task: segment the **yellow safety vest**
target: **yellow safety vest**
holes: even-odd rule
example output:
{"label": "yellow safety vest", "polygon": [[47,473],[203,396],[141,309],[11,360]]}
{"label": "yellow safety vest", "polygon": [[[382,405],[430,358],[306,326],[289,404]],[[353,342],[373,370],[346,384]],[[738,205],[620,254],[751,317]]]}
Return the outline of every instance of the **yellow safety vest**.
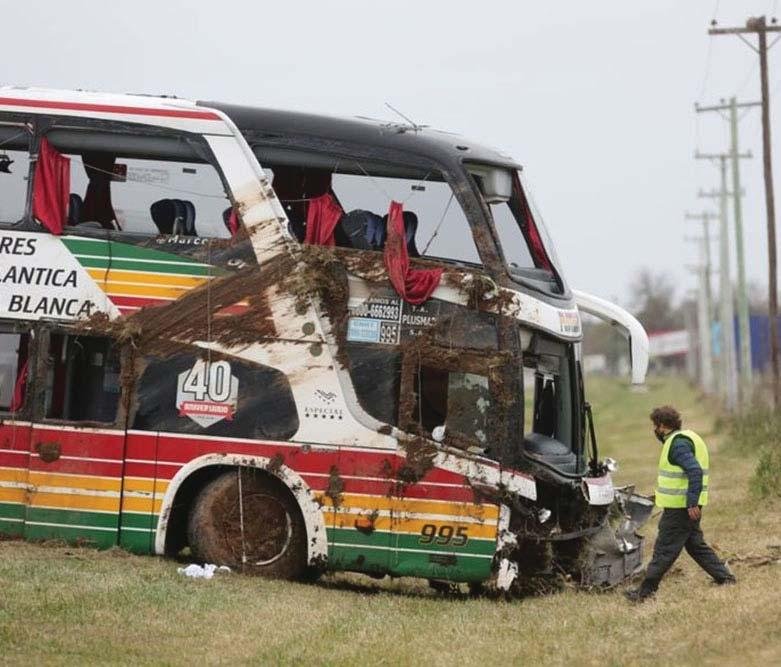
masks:
{"label": "yellow safety vest", "polygon": [[702,489],[699,499],[698,504],[704,507],[708,502],[709,470],[709,456],[707,447],[703,439],[691,429],[671,432],[664,441],[659,461],[655,505],[664,508],[687,508],[688,477],[682,467],[669,463],[669,451],[675,437],[679,435],[685,436],[691,440],[694,445],[694,455],[703,472]]}

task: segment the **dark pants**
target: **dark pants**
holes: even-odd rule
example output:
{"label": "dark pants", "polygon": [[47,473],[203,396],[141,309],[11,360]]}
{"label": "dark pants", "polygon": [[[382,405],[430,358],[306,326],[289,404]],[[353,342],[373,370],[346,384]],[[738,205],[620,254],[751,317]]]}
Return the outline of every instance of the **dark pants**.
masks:
{"label": "dark pants", "polygon": [[647,592],[656,591],[662,578],[678,557],[683,549],[717,582],[722,582],[732,577],[731,573],[710,547],[705,543],[699,520],[695,521],[690,519],[686,509],[669,509],[664,509],[660,522],[652,559],[640,588]]}

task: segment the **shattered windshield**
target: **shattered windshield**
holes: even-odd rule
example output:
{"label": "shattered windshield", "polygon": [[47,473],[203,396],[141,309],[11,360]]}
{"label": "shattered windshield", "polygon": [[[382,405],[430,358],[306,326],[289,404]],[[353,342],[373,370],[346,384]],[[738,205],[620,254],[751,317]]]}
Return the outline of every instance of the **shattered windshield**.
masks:
{"label": "shattered windshield", "polygon": [[480,264],[480,258],[467,219],[450,186],[437,173],[429,173],[418,179],[334,173],[332,183],[333,190],[342,207],[348,215],[353,211],[366,211],[381,218],[386,215],[391,201],[403,203],[405,228],[410,256],[452,260],[473,264]]}
{"label": "shattered windshield", "polygon": [[[470,165],[469,169],[490,211],[494,227],[508,271],[512,277],[556,293],[563,291],[556,258],[550,238],[522,180],[521,172],[483,165]],[[500,174],[503,178],[497,178],[495,174]]]}

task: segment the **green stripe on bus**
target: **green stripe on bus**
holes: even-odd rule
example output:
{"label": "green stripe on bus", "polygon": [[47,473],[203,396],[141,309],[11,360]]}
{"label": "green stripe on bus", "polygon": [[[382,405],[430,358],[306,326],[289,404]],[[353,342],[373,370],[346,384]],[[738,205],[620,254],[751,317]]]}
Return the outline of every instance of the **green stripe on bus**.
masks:
{"label": "green stripe on bus", "polygon": [[0,503],[0,535],[11,537],[22,537],[24,526],[23,522],[25,509],[24,505],[17,503]]}
{"label": "green stripe on bus", "polygon": [[133,528],[151,530],[156,530],[157,522],[157,515],[146,513],[122,512],[120,522],[121,528]]}
{"label": "green stripe on bus", "polygon": [[61,524],[72,526],[83,526],[87,528],[110,528],[116,530],[118,525],[118,513],[104,513],[79,510],[42,508],[38,507],[27,507],[26,522],[35,522]]}
{"label": "green stripe on bus", "polygon": [[154,249],[123,243],[96,240],[78,239],[63,236],[62,241],[71,252],[76,255],[95,255],[107,257],[127,259],[142,259],[164,261],[175,261],[185,264],[197,265],[199,263],[187,257]]}
{"label": "green stripe on bus", "polygon": [[148,554],[153,551],[154,541],[154,533],[148,532],[120,531],[119,546],[134,553],[141,554]]}
{"label": "green stripe on bus", "polygon": [[492,558],[471,558],[458,555],[445,559],[434,554],[403,552],[392,553],[384,549],[363,549],[359,547],[346,547],[331,545],[329,549],[329,566],[334,569],[343,569],[368,572],[387,572],[395,576],[405,576],[444,579],[455,581],[480,581],[490,577]]}
{"label": "green stripe on bus", "polygon": [[25,505],[18,503],[14,503],[0,502],[0,519],[3,518],[17,520],[23,520],[25,515]]}
{"label": "green stripe on bus", "polygon": [[142,262],[128,259],[85,257],[76,255],[79,261],[84,268],[122,270],[183,275],[201,277],[220,275],[222,272],[217,269],[202,265],[181,264],[175,263],[164,264],[156,261]]}
{"label": "green stripe on bus", "polygon": [[37,540],[60,539],[70,543],[101,548],[108,548],[116,545],[116,530],[103,530],[87,527],[71,527],[52,525],[24,524],[24,538],[31,540]]}

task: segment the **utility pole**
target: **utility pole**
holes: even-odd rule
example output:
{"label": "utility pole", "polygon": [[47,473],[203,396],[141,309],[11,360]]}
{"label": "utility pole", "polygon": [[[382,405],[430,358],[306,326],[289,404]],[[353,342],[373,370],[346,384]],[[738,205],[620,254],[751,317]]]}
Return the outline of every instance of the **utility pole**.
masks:
{"label": "utility pole", "polygon": [[686,213],[685,218],[691,220],[701,220],[703,229],[702,244],[702,255],[698,272],[700,284],[700,290],[698,294],[698,314],[700,345],[700,377],[703,393],[708,394],[713,393],[714,387],[713,356],[711,341],[711,326],[713,310],[713,301],[711,283],[711,273],[712,267],[710,234],[709,223],[717,218],[716,214],[706,211],[699,214]]}
{"label": "utility pole", "polygon": [[699,363],[699,378],[702,391],[706,394],[712,394],[714,387],[711,341],[711,319],[709,311],[709,295],[708,276],[709,250],[706,245],[708,242],[706,238],[700,238],[684,237],[689,241],[695,241],[701,243],[701,255],[699,264],[691,268],[697,275],[698,279],[697,302],[697,320]]}
{"label": "utility pole", "polygon": [[727,171],[726,166],[727,154],[703,155],[698,153],[695,157],[699,159],[709,159],[718,158],[720,163],[721,187],[719,191],[707,193],[699,192],[699,197],[719,198],[720,227],[719,252],[721,346],[721,354],[720,361],[722,380],[722,392],[728,411],[733,412],[737,406],[737,374],[735,354],[733,297],[730,277],[729,254],[729,242],[727,212]]}
{"label": "utility pole", "polygon": [[[767,52],[776,42],[778,38],[768,47],[767,42],[767,33],[781,32],[781,27],[774,25],[776,20],[772,18],[773,25],[767,25],[765,16],[748,18],[744,28],[712,28],[708,31],[710,35],[736,35],[740,38],[759,54],[762,102],[763,155],[767,219],[769,288],[769,320],[771,352],[771,362],[773,377],[773,403],[777,410],[781,402],[781,379],[779,375],[779,348],[778,335],[777,266],[774,195],[772,173],[768,77]],[[746,34],[757,34],[757,48],[742,36]]]}
{"label": "utility pole", "polygon": [[712,319],[713,313],[713,299],[711,283],[712,263],[711,255],[710,222],[718,219],[718,214],[707,211],[703,211],[697,214],[686,212],[685,219],[690,220],[700,220],[702,224],[703,238],[705,242],[705,250],[704,267],[706,275],[706,300],[708,317]]}
{"label": "utility pole", "polygon": [[742,215],[742,206],[739,164],[740,155],[738,145],[738,123],[737,112],[738,108],[748,108],[760,106],[759,102],[738,103],[734,95],[726,105],[723,100],[721,105],[702,107],[695,103],[696,113],[729,111],[731,142],[730,153],[732,176],[735,234],[735,248],[737,263],[737,304],[739,333],[741,398],[744,406],[749,404],[752,394],[752,364],[750,326],[747,286],[745,272],[745,258]]}

